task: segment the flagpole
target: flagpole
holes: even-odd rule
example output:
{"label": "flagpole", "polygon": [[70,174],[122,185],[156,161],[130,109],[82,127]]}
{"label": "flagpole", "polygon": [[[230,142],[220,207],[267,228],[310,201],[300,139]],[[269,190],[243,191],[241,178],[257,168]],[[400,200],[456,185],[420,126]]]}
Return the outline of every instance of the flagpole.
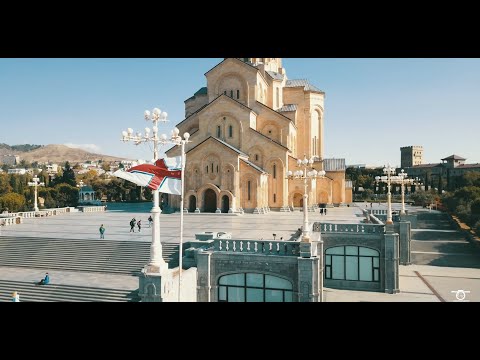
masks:
{"label": "flagpole", "polygon": [[186,157],[185,154],[185,140],[181,140],[181,189],[180,212],[180,233],[179,256],[179,283],[178,298],[178,302],[181,302],[182,277],[183,257],[183,241],[184,219],[184,212],[183,208],[184,202],[184,190],[185,168]]}

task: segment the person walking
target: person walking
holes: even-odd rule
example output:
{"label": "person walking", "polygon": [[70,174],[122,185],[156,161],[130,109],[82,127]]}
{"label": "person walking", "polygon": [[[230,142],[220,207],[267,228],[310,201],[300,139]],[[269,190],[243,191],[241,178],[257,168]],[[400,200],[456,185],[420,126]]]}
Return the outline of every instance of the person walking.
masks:
{"label": "person walking", "polygon": [[137,223],[138,231],[139,232],[141,232],[141,221],[140,219]]}
{"label": "person walking", "polygon": [[135,225],[135,219],[132,219],[130,222],[130,228],[131,226],[130,232],[136,232],[134,231]]}
{"label": "person walking", "polygon": [[14,291],[12,295],[12,302],[20,302],[20,297],[17,291]]}
{"label": "person walking", "polygon": [[327,215],[327,209],[325,207],[324,211],[324,215]]}
{"label": "person walking", "polygon": [[103,223],[99,229],[100,237],[100,239],[105,239],[104,235],[105,231],[105,230]]}
{"label": "person walking", "polygon": [[153,223],[153,219],[151,215],[150,215],[148,219],[149,227],[151,227]]}

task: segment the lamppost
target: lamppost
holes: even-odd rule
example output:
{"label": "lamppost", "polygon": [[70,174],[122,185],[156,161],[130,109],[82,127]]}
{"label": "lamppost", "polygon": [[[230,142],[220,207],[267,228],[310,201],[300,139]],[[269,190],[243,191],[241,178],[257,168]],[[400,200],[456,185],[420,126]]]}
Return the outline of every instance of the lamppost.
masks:
{"label": "lamppost", "polygon": [[[183,137],[179,136],[179,128],[173,128],[170,140],[165,134],[158,136],[158,121],[167,122],[167,113],[156,108],[151,112],[146,110],[144,116],[146,121],[152,121],[153,125],[152,130],[145,128],[145,134],[138,133],[133,135],[134,131],[130,128],[122,133],[122,141],[126,142],[131,141],[136,145],[148,142],[153,142],[153,151],[154,153],[153,162],[156,163],[158,159],[158,146],[163,145],[172,144],[181,147],[181,190],[180,233],[179,256],[179,279],[178,302],[181,298],[182,271],[183,233],[183,226],[184,214],[183,210],[184,196],[184,178],[186,158],[185,151],[185,144],[189,143],[190,133],[185,133]],[[162,250],[160,238],[160,222],[159,189],[153,191],[154,204],[151,212],[153,216],[153,223],[151,253],[150,261],[144,270],[147,273],[159,273],[166,268],[166,264],[162,256]]]}
{"label": "lamppost", "polygon": [[[160,143],[160,138],[158,135],[158,124],[160,121],[166,123],[168,114],[155,107],[152,112],[146,110],[144,116],[146,121],[152,121],[153,125],[152,130],[152,135],[150,128],[145,128],[145,134],[138,132],[135,135],[132,128],[128,128],[127,131],[122,131],[122,142],[132,142],[136,145],[139,145],[143,143],[153,143],[153,162],[155,163],[158,159],[158,147]],[[153,193],[154,203],[151,212],[153,216],[153,220],[152,241],[150,249],[150,259],[148,264],[144,269],[146,273],[160,273],[166,268],[166,264],[162,256],[162,249],[160,239],[160,219],[159,192],[160,191],[156,190]]]}
{"label": "lamppost", "polygon": [[287,172],[287,178],[291,180],[299,179],[303,180],[304,184],[303,207],[303,221],[302,238],[302,242],[310,242],[309,230],[308,211],[308,181],[316,178],[319,176],[324,176],[326,172],[322,171],[318,172],[318,171],[314,169],[310,171],[307,171],[310,166],[310,169],[314,162],[314,158],[308,159],[305,155],[303,160],[299,159],[297,161],[297,167],[304,170],[298,170],[294,172],[290,171]]}
{"label": "lamppost", "polygon": [[40,186],[44,186],[46,185],[42,182],[40,182],[40,180],[36,175],[32,180],[32,182],[28,182],[28,186],[33,186],[34,188],[34,211],[37,212],[39,211],[37,200],[37,187]]}
{"label": "lamppost", "polygon": [[401,215],[405,215],[406,214],[405,203],[405,186],[414,184],[414,179],[406,179],[407,175],[408,176],[406,172],[402,169],[398,176],[393,176],[392,179],[392,183],[399,184],[401,185],[402,204],[402,208],[400,213]]}
{"label": "lamppost", "polygon": [[381,176],[376,176],[375,179],[377,183],[382,182],[387,184],[388,193],[387,194],[387,219],[386,223],[387,225],[391,225],[393,224],[392,215],[391,192],[391,183],[392,177],[395,173],[395,168],[394,168],[389,165],[388,165],[383,169],[383,173],[387,175]]}

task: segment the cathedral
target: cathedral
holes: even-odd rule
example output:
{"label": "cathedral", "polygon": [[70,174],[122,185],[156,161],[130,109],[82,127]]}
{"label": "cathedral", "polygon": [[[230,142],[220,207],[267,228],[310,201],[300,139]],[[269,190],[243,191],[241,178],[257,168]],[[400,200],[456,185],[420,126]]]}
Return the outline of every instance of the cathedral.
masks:
{"label": "cathedral", "polygon": [[[297,159],[314,158],[313,169],[326,171],[326,176],[309,181],[308,194],[308,205],[342,206],[352,201],[352,190],[345,178],[345,159],[324,159],[324,92],[305,80],[289,80],[280,58],[227,58],[206,73],[207,86],[199,90],[185,102],[185,119],[176,125],[181,133],[190,132],[190,142],[186,147],[185,193],[183,207],[190,212],[237,212],[264,213],[271,210],[288,211],[293,208],[303,206],[304,180],[287,179],[287,171],[297,171]],[[171,195],[166,199],[171,207],[180,208],[180,197]],[[168,157],[180,156],[180,147],[174,147],[166,152]]]}

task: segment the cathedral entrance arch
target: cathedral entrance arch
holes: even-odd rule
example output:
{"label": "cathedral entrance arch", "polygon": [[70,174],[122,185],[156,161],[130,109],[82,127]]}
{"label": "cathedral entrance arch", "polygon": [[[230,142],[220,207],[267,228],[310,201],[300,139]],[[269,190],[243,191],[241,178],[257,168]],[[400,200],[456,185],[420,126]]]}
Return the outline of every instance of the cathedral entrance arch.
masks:
{"label": "cathedral entrance arch", "polygon": [[295,193],[293,197],[293,206],[299,208],[297,207],[302,208],[303,206],[303,194],[297,193]]}
{"label": "cathedral entrance arch", "polygon": [[195,212],[197,205],[197,203],[195,195],[191,195],[189,199],[189,210],[188,208],[189,213],[191,213]]}
{"label": "cathedral entrance arch", "polygon": [[222,207],[221,209],[222,213],[228,213],[228,212],[230,208],[230,201],[228,196],[226,195],[225,194],[222,198],[221,205],[222,203]]}
{"label": "cathedral entrance arch", "polygon": [[214,190],[210,189],[207,189],[204,193],[204,212],[211,213],[215,213],[215,212],[217,208],[217,196]]}

